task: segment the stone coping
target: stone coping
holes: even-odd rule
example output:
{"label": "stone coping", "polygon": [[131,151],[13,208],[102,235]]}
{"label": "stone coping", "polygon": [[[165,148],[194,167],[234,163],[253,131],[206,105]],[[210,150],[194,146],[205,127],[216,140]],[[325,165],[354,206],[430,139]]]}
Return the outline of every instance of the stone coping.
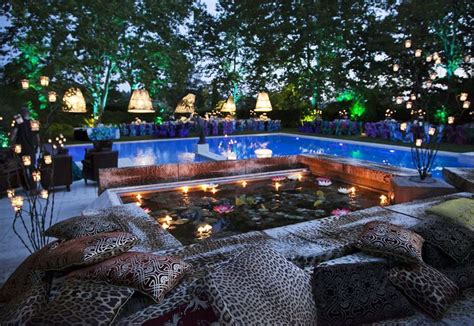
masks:
{"label": "stone coping", "polygon": [[474,193],[474,168],[467,168],[447,167],[443,167],[443,176],[446,181],[455,187],[459,190],[464,191],[468,191]]}

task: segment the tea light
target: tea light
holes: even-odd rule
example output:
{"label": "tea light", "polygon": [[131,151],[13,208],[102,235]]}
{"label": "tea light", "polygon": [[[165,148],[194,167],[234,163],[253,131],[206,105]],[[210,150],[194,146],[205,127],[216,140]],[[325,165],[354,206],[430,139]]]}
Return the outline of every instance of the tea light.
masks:
{"label": "tea light", "polygon": [[406,39],[404,45],[405,43],[405,48],[410,48],[412,45],[412,41],[410,39]]}
{"label": "tea light", "polygon": [[40,127],[40,125],[39,121],[35,120],[31,120],[30,123],[31,130],[35,132],[39,131]]}
{"label": "tea light", "polygon": [[32,178],[34,182],[40,182],[41,180],[41,175],[40,171],[36,170],[32,172]]}
{"label": "tea light", "polygon": [[386,195],[382,195],[379,197],[380,201],[380,205],[383,206],[384,206],[389,204],[389,200],[387,196]]}
{"label": "tea light", "polygon": [[449,125],[450,124],[453,124],[455,120],[455,117],[453,116],[449,116],[447,121]]}
{"label": "tea light", "polygon": [[415,52],[415,57],[421,57],[422,53],[422,50],[421,49],[417,49]]}
{"label": "tea light", "polygon": [[48,165],[52,163],[52,156],[50,155],[45,155],[43,158],[44,163]]}
{"label": "tea light", "polygon": [[406,108],[409,109],[413,108],[412,107],[412,102],[410,101],[409,100],[406,104]]}
{"label": "tea light", "polygon": [[24,155],[26,156],[22,156],[22,161],[24,166],[30,166],[31,164],[31,157],[28,155]]}
{"label": "tea light", "polygon": [[393,70],[394,72],[398,72],[400,67],[399,66],[398,64],[394,64],[393,66]]}
{"label": "tea light", "polygon": [[45,76],[40,76],[40,82],[41,86],[46,87],[49,85],[49,77]]}
{"label": "tea light", "polygon": [[170,224],[166,223],[162,223],[161,226],[162,228],[166,230],[170,228]]}
{"label": "tea light", "polygon": [[182,187],[181,189],[184,194],[187,194],[189,191],[189,187],[185,186],[186,187]]}
{"label": "tea light", "polygon": [[466,109],[470,107],[470,101],[464,101],[463,106],[464,109]]}
{"label": "tea light", "polygon": [[57,93],[53,91],[49,91],[51,92],[48,92],[48,101],[53,103],[54,102],[58,101],[57,100]]}
{"label": "tea light", "polygon": [[171,216],[167,215],[166,216],[158,219],[158,222],[161,223],[165,223],[171,225],[173,220]]}
{"label": "tea light", "polygon": [[42,191],[41,189],[40,196],[43,199],[47,199],[49,195],[48,190],[44,189]]}
{"label": "tea light", "polygon": [[137,205],[135,206],[141,207],[142,205],[142,203],[138,201],[134,203]]}
{"label": "tea light", "polygon": [[244,189],[246,187],[248,183],[246,181],[242,181],[241,184]]}
{"label": "tea light", "polygon": [[7,195],[9,199],[10,197],[10,199],[14,197],[15,195],[15,190],[13,189],[7,189]]}
{"label": "tea light", "polygon": [[422,139],[416,139],[415,142],[415,146],[420,147],[422,144]]}
{"label": "tea light", "polygon": [[404,122],[400,124],[400,129],[401,131],[405,131],[407,128],[407,124],[408,123]]}
{"label": "tea light", "polygon": [[208,185],[206,184],[202,184],[204,185],[201,185],[202,190],[206,192],[208,189]]}
{"label": "tea light", "polygon": [[278,182],[275,182],[274,185],[276,191],[278,191],[281,186],[282,185]]}
{"label": "tea light", "polygon": [[22,89],[28,89],[29,87],[29,81],[26,79],[22,79],[21,81],[21,85]]}
{"label": "tea light", "polygon": [[435,134],[436,130],[436,128],[432,127],[430,127],[428,131],[428,134],[432,136]]}
{"label": "tea light", "polygon": [[214,187],[214,188],[211,189],[212,194],[216,194],[218,190]]}
{"label": "tea light", "polygon": [[14,151],[16,154],[20,154],[22,152],[22,148],[21,144],[16,144],[14,147]]}

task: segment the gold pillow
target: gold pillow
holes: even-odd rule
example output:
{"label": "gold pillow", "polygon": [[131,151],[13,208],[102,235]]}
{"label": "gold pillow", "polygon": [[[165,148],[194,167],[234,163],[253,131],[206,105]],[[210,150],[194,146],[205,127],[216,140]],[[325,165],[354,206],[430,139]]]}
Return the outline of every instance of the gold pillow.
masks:
{"label": "gold pillow", "polygon": [[464,198],[460,198],[447,201],[427,209],[426,210],[427,213],[431,213],[447,219],[451,222],[457,224],[461,225],[470,229],[474,231],[474,199]]}

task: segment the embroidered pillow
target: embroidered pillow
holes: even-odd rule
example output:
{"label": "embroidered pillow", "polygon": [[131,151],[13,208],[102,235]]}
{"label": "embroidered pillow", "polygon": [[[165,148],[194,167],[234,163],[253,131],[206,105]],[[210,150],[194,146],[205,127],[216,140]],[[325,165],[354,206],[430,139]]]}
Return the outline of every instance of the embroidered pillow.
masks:
{"label": "embroidered pillow", "polygon": [[77,216],[60,222],[53,225],[44,232],[44,236],[54,237],[60,239],[68,240],[86,236],[89,236],[104,232],[121,231],[121,229],[119,225],[103,214],[96,214],[98,215],[86,216]]}
{"label": "embroidered pillow", "polygon": [[93,266],[77,270],[68,274],[68,278],[73,278],[102,281],[116,285],[132,287],[153,298],[156,302],[160,302],[166,294],[177,285],[185,274],[191,269],[190,265],[176,258],[166,256],[162,257],[147,253],[129,252],[104,261]]}
{"label": "embroidered pillow", "polygon": [[79,266],[90,265],[120,254],[129,250],[137,243],[138,239],[136,236],[123,232],[112,232],[110,233],[101,233],[91,236],[83,237],[62,242],[58,242],[43,253],[41,259],[38,260],[36,268],[39,270],[62,270],[74,266]]}
{"label": "embroidered pillow", "polygon": [[389,272],[389,278],[393,285],[399,289],[411,302],[431,317],[435,319],[441,319],[451,304],[456,300],[459,295],[459,289],[449,278],[437,270],[425,264],[411,264],[413,265],[398,266],[391,268]]}
{"label": "embroidered pillow", "polygon": [[430,213],[446,218],[452,222],[474,230],[474,199],[464,198],[460,198],[451,200],[442,203],[429,208],[425,212]]}
{"label": "embroidered pillow", "polygon": [[404,262],[422,262],[422,247],[424,240],[421,236],[411,231],[395,225],[384,222],[374,221],[366,224],[363,229],[356,246],[362,250],[372,254],[392,258]]}
{"label": "embroidered pillow", "polygon": [[31,320],[31,324],[36,325],[110,325],[114,320],[121,308],[133,294],[135,290],[125,287],[115,286],[103,283],[71,281],[64,284],[57,296],[40,310]]}
{"label": "embroidered pillow", "polygon": [[412,228],[413,231],[421,235],[425,240],[425,242],[437,247],[438,248],[458,263],[463,263],[467,261],[474,250],[474,232],[468,229],[458,225],[436,220],[429,220],[421,223]]}

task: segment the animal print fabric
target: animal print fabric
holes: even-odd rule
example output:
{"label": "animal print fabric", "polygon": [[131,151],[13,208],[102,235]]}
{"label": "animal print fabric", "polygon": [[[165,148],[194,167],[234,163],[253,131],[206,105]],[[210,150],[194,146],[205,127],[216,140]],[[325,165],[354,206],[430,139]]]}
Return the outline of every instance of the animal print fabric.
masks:
{"label": "animal print fabric", "polygon": [[459,289],[449,278],[437,270],[425,264],[415,264],[411,265],[397,266],[391,268],[389,272],[389,278],[393,285],[403,292],[410,301],[424,312],[433,318],[438,319],[442,318],[449,307],[459,296]]}
{"label": "animal print fabric", "polygon": [[157,302],[162,301],[164,297],[169,291],[175,287],[186,273],[192,269],[190,265],[178,259],[170,257],[162,257],[151,254],[134,252],[128,252],[116,257],[109,259],[90,267],[77,270],[69,274],[68,278],[76,278],[81,279],[103,281],[114,285],[127,286],[134,288],[149,296]]}
{"label": "animal print fabric", "polygon": [[64,284],[59,294],[36,314],[31,320],[31,325],[110,325],[121,308],[133,294],[134,290],[127,287],[115,286],[103,283],[76,281],[71,281]]}
{"label": "animal print fabric", "polygon": [[109,217],[103,214],[95,214],[97,215],[85,216],[78,216],[56,223],[44,232],[44,236],[54,237],[59,239],[68,240],[96,234],[106,232],[121,231],[120,226],[109,218]]}
{"label": "animal print fabric", "polygon": [[219,324],[224,325],[314,325],[316,314],[314,302],[311,294],[310,277],[304,272],[275,251],[267,248],[252,247],[239,253],[228,263],[221,265],[219,269],[209,272],[205,279],[211,304],[219,319]]}
{"label": "animal print fabric", "polygon": [[321,264],[315,266],[312,281],[313,294],[316,306],[318,325],[355,325],[373,322],[389,318],[400,318],[415,313],[410,304],[404,297],[388,280],[388,266],[383,262],[363,262],[343,264]]}
{"label": "animal print fabric", "polygon": [[81,266],[93,264],[127,251],[137,243],[138,239],[136,236],[123,232],[113,232],[109,233],[102,233],[91,236],[74,239],[62,242],[52,247],[44,252],[36,267],[40,270],[62,270],[74,266]]}
{"label": "animal print fabric", "polygon": [[419,224],[414,227],[413,231],[421,235],[425,240],[425,242],[437,247],[453,259],[458,263],[464,263],[469,259],[471,255],[474,255],[474,232],[466,228],[451,223],[447,223],[437,220],[430,220]]}
{"label": "animal print fabric", "polygon": [[425,240],[421,236],[411,231],[389,223],[374,221],[366,224],[359,238],[359,242],[355,245],[362,250],[372,254],[392,258],[399,261],[406,262],[414,262],[416,263],[423,262],[422,257],[422,246]]}
{"label": "animal print fabric", "polygon": [[50,287],[49,275],[42,278],[20,293],[12,300],[0,308],[0,325],[24,325],[30,322],[32,316],[48,303],[48,294]]}

